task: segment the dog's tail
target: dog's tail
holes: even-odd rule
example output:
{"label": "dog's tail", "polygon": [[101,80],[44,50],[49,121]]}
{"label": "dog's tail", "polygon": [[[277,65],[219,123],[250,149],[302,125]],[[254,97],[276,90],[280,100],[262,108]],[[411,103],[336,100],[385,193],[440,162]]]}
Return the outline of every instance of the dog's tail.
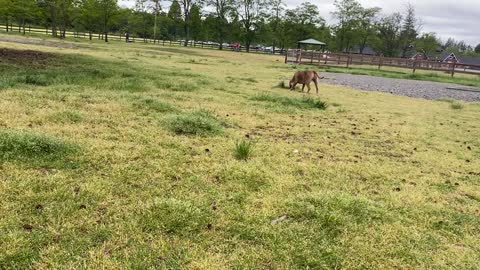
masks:
{"label": "dog's tail", "polygon": [[313,72],[315,75],[317,79],[322,79],[325,77],[321,76],[321,78],[316,71],[313,71]]}

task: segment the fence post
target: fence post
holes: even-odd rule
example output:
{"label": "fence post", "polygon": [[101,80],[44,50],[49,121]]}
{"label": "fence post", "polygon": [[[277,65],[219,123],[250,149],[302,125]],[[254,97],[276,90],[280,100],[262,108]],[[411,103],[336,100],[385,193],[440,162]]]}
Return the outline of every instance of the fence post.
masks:
{"label": "fence post", "polygon": [[311,64],[313,64],[314,53],[315,52],[311,51],[311,57],[310,61],[311,59]]}
{"label": "fence post", "polygon": [[348,69],[350,64],[351,56],[347,56],[347,61],[346,68]]}
{"label": "fence post", "polygon": [[381,55],[379,59],[379,64],[378,69],[380,70],[383,63],[383,55]]}
{"label": "fence post", "polygon": [[454,77],[456,63],[454,61],[452,64],[451,75],[451,77]]}

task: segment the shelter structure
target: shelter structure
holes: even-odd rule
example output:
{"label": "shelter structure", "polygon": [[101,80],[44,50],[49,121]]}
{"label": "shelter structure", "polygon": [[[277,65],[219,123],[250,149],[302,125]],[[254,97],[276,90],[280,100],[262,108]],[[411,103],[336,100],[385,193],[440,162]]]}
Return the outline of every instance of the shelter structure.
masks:
{"label": "shelter structure", "polygon": [[325,51],[326,43],[324,43],[320,41],[313,39],[309,38],[311,39],[301,40],[303,41],[298,41],[297,46],[298,49],[300,49],[303,47],[310,45],[314,46],[318,46],[320,51],[324,52]]}

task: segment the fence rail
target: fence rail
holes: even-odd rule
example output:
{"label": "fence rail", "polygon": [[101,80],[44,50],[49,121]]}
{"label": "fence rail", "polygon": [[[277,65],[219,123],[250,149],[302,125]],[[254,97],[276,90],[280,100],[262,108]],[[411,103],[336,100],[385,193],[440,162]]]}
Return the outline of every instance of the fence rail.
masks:
{"label": "fence rail", "polygon": [[[28,26],[10,25],[8,27],[8,32],[24,34],[28,33],[46,35],[53,35],[53,30],[50,28],[41,28]],[[144,38],[129,36],[129,42],[139,42],[157,44],[164,46],[184,46],[186,41],[180,40],[168,40]],[[82,38],[91,40],[95,39],[104,40],[104,34],[100,33],[86,32],[66,31],[64,32],[57,30],[57,34],[64,33],[64,38]],[[190,47],[213,49],[219,49],[220,45],[219,44],[207,42],[190,40],[186,45]],[[285,54],[286,50],[279,50],[271,51],[258,48],[250,48],[250,53],[276,54],[281,55]],[[108,33],[108,40],[117,41],[122,41],[126,42],[126,38],[124,34],[114,33]],[[243,52],[247,52],[245,47],[235,48],[223,46],[224,49]],[[0,24],[0,32],[7,32],[7,26],[3,24]]]}
{"label": "fence rail", "polygon": [[324,66],[346,66],[347,68],[353,65],[371,65],[378,66],[378,70],[383,66],[395,67],[411,69],[414,74],[416,70],[428,70],[445,72],[449,73],[453,77],[455,73],[460,73],[480,75],[480,65],[475,65],[450,62],[450,63],[431,60],[421,60],[406,58],[396,58],[377,56],[354,54],[342,54],[326,53],[315,51],[308,51],[296,49],[289,49],[285,56],[285,63],[300,64],[306,64]]}

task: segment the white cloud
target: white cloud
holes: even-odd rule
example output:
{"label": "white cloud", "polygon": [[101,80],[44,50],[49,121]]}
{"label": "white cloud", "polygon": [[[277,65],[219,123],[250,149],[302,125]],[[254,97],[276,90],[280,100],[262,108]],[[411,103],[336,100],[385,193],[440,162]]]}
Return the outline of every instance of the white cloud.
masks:
{"label": "white cloud", "polygon": [[[417,15],[423,23],[422,32],[436,32],[440,38],[446,40],[449,36],[459,40],[463,40],[474,46],[480,43],[480,32],[478,28],[480,27],[480,0],[418,0],[409,2],[415,7]],[[404,12],[406,4],[410,1],[386,0],[358,0],[365,7],[378,7],[382,8],[383,13]],[[309,2],[318,6],[321,14],[325,18],[328,23],[333,23],[333,19],[331,13],[334,9],[334,0],[314,0]],[[288,6],[292,8],[304,2],[304,0],[285,0]],[[120,0],[119,3],[125,6],[133,6],[134,0]],[[167,8],[169,4],[166,0],[163,5]]]}

